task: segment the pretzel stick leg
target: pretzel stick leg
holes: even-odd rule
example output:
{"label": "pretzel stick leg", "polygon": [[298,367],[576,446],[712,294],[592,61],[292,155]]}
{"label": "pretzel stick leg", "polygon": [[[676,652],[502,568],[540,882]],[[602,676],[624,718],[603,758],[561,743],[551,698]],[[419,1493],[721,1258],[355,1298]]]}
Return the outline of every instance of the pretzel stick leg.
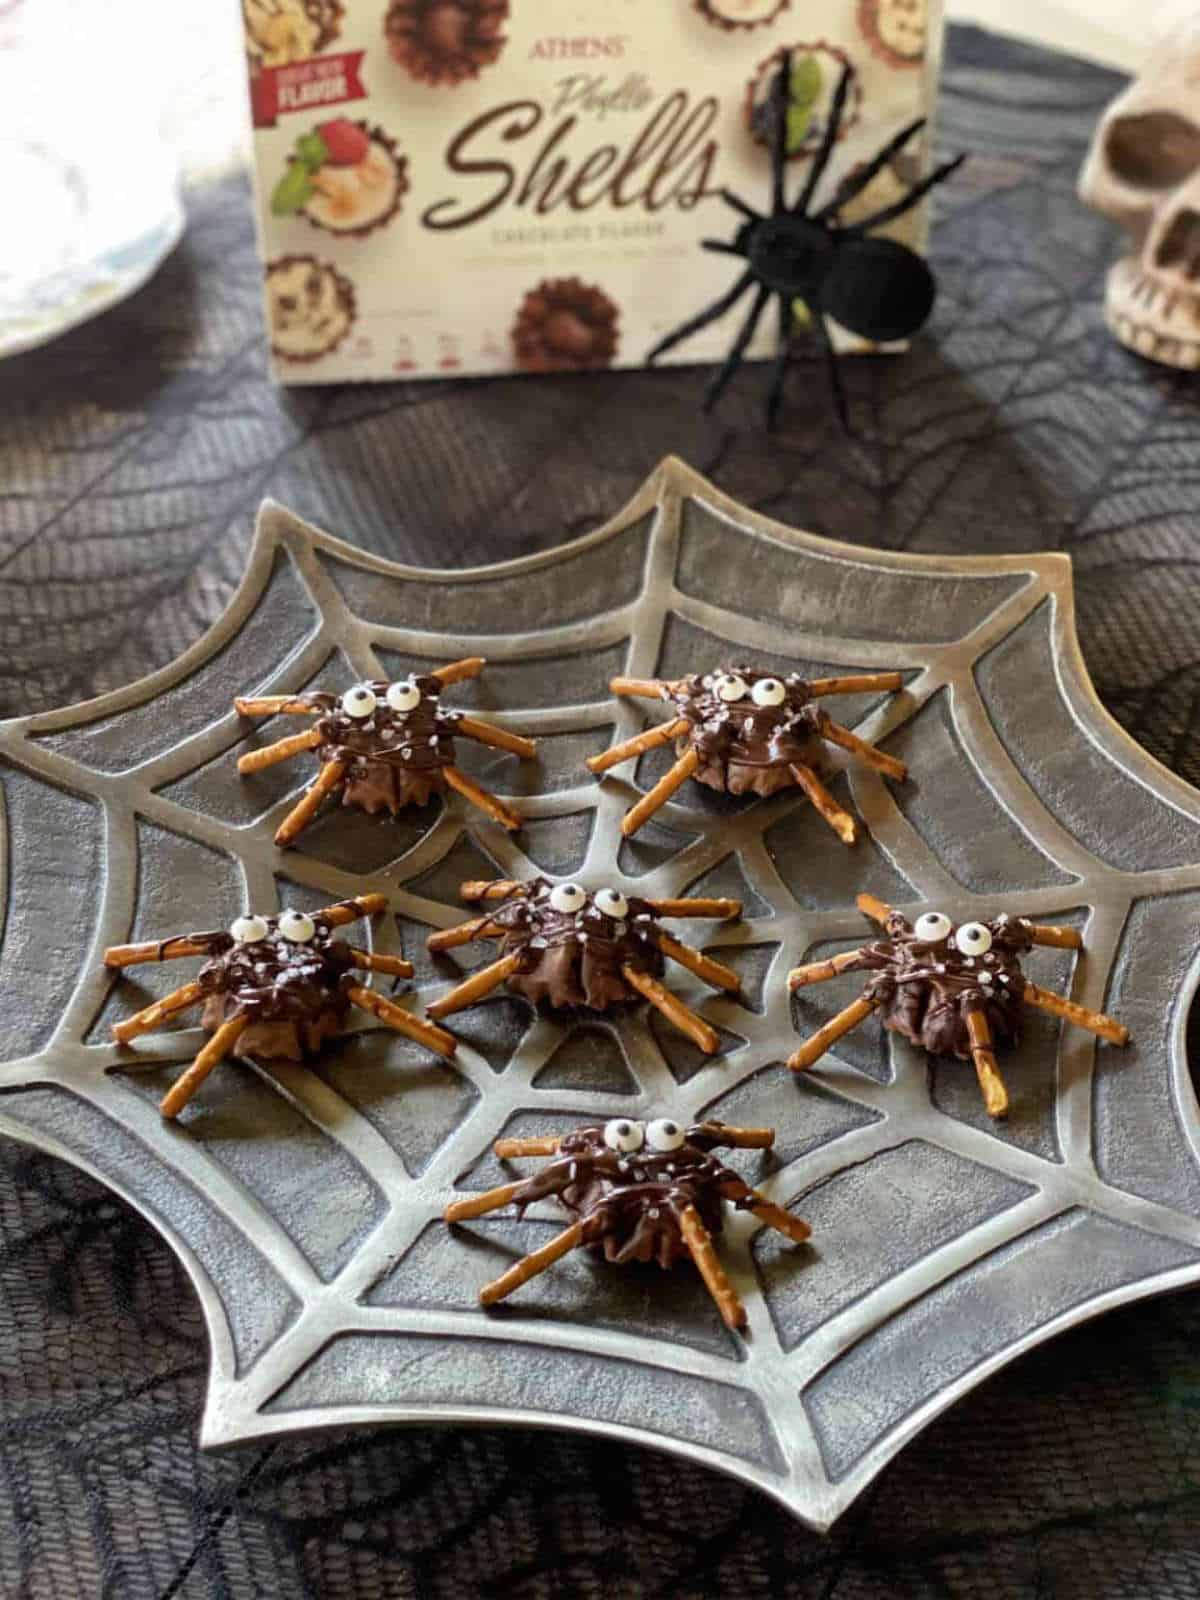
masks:
{"label": "pretzel stick leg", "polygon": [[881,672],[872,674],[848,675],[823,679],[810,680],[806,686],[812,696],[849,694],[887,690],[897,691],[903,687],[903,675],[899,672]]}
{"label": "pretzel stick leg", "polygon": [[632,837],[650,817],[656,813],[699,767],[699,754],[694,750],[688,750],[669,770],[626,814],[622,821],[621,830],[625,837]]}
{"label": "pretzel stick leg", "polygon": [[772,1147],[775,1141],[775,1130],[770,1128],[743,1128],[716,1122],[709,1122],[701,1125],[705,1132],[715,1137],[719,1135],[719,1143],[731,1148],[767,1149]]}
{"label": "pretzel stick leg", "polygon": [[339,786],[346,772],[345,763],[332,759],[322,767],[313,783],[304,794],[299,802],[283,821],[275,834],[275,844],[281,848],[289,846],[314,817],[326,797]]}
{"label": "pretzel stick leg", "polygon": [[323,741],[323,735],[315,728],[303,733],[284,738],[266,747],[245,753],[238,759],[237,768],[240,773],[249,774],[268,768],[303,752],[317,748]]}
{"label": "pretzel stick leg", "polygon": [[738,973],[698,951],[673,939],[663,931],[656,933],[656,941],[663,953],[674,960],[713,987],[736,993],[740,991],[741,981]]}
{"label": "pretzel stick leg", "polygon": [[650,899],[645,902],[658,916],[682,919],[692,918],[717,919],[728,919],[740,917],[743,909],[741,901],[730,899],[680,898],[676,899]]}
{"label": "pretzel stick leg", "polygon": [[755,1190],[741,1181],[732,1181],[721,1185],[721,1193],[727,1199],[744,1202],[742,1209],[748,1210],[760,1220],[798,1243],[804,1243],[811,1235],[811,1227],[806,1222],[762,1196]]}
{"label": "pretzel stick leg", "polygon": [[249,1024],[249,1018],[239,1014],[232,1017],[216,1030],[188,1068],[174,1084],[161,1101],[159,1109],[164,1118],[176,1118],[198,1090],[208,1075],[235,1047],[239,1038]]}
{"label": "pretzel stick leg", "polygon": [[392,1028],[444,1058],[450,1058],[456,1053],[457,1041],[447,1031],[434,1026],[391,1002],[374,991],[361,986],[347,988],[346,994],[357,1006]]}
{"label": "pretzel stick leg", "polygon": [[1025,1002],[1041,1010],[1085,1029],[1115,1045],[1127,1045],[1130,1036],[1128,1028],[1109,1016],[1082,1006],[1028,982],[1024,991]]}
{"label": "pretzel stick leg", "polygon": [[436,932],[427,938],[427,949],[434,953],[449,950],[482,938],[497,937],[506,931],[502,926],[492,923],[487,914],[454,927]]}
{"label": "pretzel stick leg", "polygon": [[353,966],[361,970],[399,977],[412,977],[415,969],[412,963],[403,958],[384,954],[370,953],[352,947],[350,952]]}
{"label": "pretzel stick leg", "polygon": [[802,1071],[813,1065],[838,1040],[866,1019],[876,1007],[878,1003],[864,996],[851,1004],[817,1031],[790,1057],[787,1064],[794,1071]]}
{"label": "pretzel stick leg", "polygon": [[812,769],[801,763],[791,763],[790,770],[797,784],[806,794],[816,810],[847,845],[855,843],[858,837],[858,826],[854,818],[840,806]]}
{"label": "pretzel stick leg", "polygon": [[137,1037],[158,1027],[160,1023],[173,1014],[194,1004],[202,998],[204,991],[197,981],[185,985],[112,1027],[112,1035],[119,1043],[127,1043]]}
{"label": "pretzel stick leg", "polygon": [[491,794],[477,785],[454,765],[447,765],[442,769],[446,782],[466,799],[510,832],[517,831],[521,826],[521,818]]}
{"label": "pretzel stick leg", "polygon": [[600,774],[634,757],[667,744],[687,731],[689,725],[686,719],[681,718],[645,731],[619,744],[600,754],[587,758],[585,765],[594,774]]}
{"label": "pretzel stick leg", "polygon": [[859,949],[840,953],[826,960],[796,967],[789,972],[787,978],[789,989],[793,990],[834,978],[848,970],[852,970],[863,955],[863,951]]}
{"label": "pretzel stick leg", "polygon": [[703,1053],[713,1055],[720,1049],[720,1038],[716,1031],[675,996],[647,974],[637,971],[627,963],[622,968],[622,974],[626,981],[641,994],[670,1022],[693,1041]]}
{"label": "pretzel stick leg", "polygon": [[522,958],[519,953],[513,953],[494,962],[473,974],[451,991],[427,1007],[427,1015],[438,1019],[467,1007],[499,987],[521,964]]}
{"label": "pretzel stick leg", "polygon": [[559,1146],[559,1136],[549,1135],[522,1138],[502,1139],[495,1141],[493,1148],[496,1156],[501,1159],[557,1154]]}
{"label": "pretzel stick leg", "polygon": [[314,918],[324,922],[331,927],[345,926],[361,918],[372,916],[386,909],[388,903],[386,895],[377,892],[366,894],[333,904],[313,913]]}
{"label": "pretzel stick leg", "polygon": [[881,751],[823,714],[820,724],[821,733],[826,739],[856,755],[868,765],[899,782],[907,778],[907,768],[904,763]]}
{"label": "pretzel stick leg", "polygon": [[460,897],[467,901],[506,899],[524,886],[520,882],[513,880],[500,880],[488,881],[472,880],[460,884]]}
{"label": "pretzel stick leg", "polygon": [[577,1221],[540,1248],[524,1257],[500,1277],[482,1288],[479,1295],[480,1304],[490,1306],[505,1298],[532,1278],[538,1275],[582,1242],[583,1224]]}
{"label": "pretzel stick leg", "polygon": [[525,1180],[520,1180],[449,1204],[443,1213],[444,1221],[453,1222],[471,1219],[502,1208],[511,1203],[515,1196],[524,1186]]}
{"label": "pretzel stick leg", "polygon": [[435,670],[431,675],[437,677],[443,685],[449,685],[463,680],[478,677],[486,664],[486,658],[477,656],[462,659],[449,663]]}
{"label": "pretzel stick leg", "polygon": [[192,956],[206,956],[211,953],[207,944],[185,937],[110,947],[103,954],[103,964],[110,968],[122,968],[126,966],[171,960]]}
{"label": "pretzel stick leg", "polygon": [[473,717],[461,716],[455,725],[455,731],[482,744],[518,755],[524,759],[532,759],[537,751],[536,741],[513,733]]}
{"label": "pretzel stick leg", "polygon": [[1066,926],[1043,925],[1028,923],[1024,926],[1034,945],[1079,950],[1083,948],[1083,937],[1077,929]]}
{"label": "pretzel stick leg", "polygon": [[993,1040],[986,1016],[981,1009],[969,1009],[966,1014],[972,1056],[986,1109],[991,1118],[1002,1119],[1008,1114],[1009,1102],[1006,1088],[999,1072],[993,1047]]}
{"label": "pretzel stick leg", "polygon": [[659,700],[667,698],[669,685],[666,681],[637,679],[618,676],[611,679],[609,686],[611,693],[617,695],[646,698]]}
{"label": "pretzel stick leg", "polygon": [[290,696],[274,696],[270,697],[239,697],[234,700],[234,705],[239,714],[247,716],[267,716],[281,714],[318,715],[320,708],[296,697]]}
{"label": "pretzel stick leg", "polygon": [[735,1331],[745,1326],[747,1319],[745,1310],[728,1279],[718,1259],[709,1233],[695,1207],[689,1204],[678,1214],[683,1239],[695,1264],[727,1327]]}
{"label": "pretzel stick leg", "polygon": [[856,898],[857,907],[862,913],[880,925],[885,926],[892,913],[892,908],[887,904],[876,897],[867,893],[861,893]]}

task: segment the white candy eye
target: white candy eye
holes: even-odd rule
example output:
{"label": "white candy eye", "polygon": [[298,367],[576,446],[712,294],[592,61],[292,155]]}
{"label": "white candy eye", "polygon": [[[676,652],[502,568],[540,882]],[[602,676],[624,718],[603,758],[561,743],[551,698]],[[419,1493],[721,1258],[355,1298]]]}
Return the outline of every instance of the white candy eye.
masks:
{"label": "white candy eye", "polygon": [[951,931],[952,924],[948,916],[940,912],[927,912],[918,917],[914,925],[914,934],[918,940],[931,943],[944,941]]}
{"label": "white candy eye", "polygon": [[241,944],[258,942],[267,937],[269,930],[269,925],[265,919],[256,915],[248,915],[237,918],[232,924],[229,931],[235,942]]}
{"label": "white candy eye", "polygon": [[629,1154],[637,1151],[642,1147],[645,1131],[641,1123],[624,1119],[616,1119],[608,1122],[604,1129],[604,1141],[607,1147],[622,1154]]}
{"label": "white candy eye", "polygon": [[783,704],[786,698],[786,689],[782,682],[775,678],[765,678],[757,681],[751,689],[751,698],[755,704],[764,707],[771,707]]}
{"label": "white candy eye", "polygon": [[716,678],[714,687],[717,695],[723,701],[731,703],[745,698],[748,691],[748,687],[744,679],[735,674],[723,674]]}
{"label": "white candy eye", "polygon": [[360,719],[370,716],[377,706],[377,698],[373,690],[366,684],[360,684],[345,692],[341,698],[341,709],[349,716]]}
{"label": "white candy eye", "polygon": [[554,911],[566,914],[576,913],[585,905],[587,896],[584,889],[578,885],[569,883],[556,886],[549,895],[549,905]]}
{"label": "white candy eye", "polygon": [[390,683],[386,696],[388,706],[394,711],[402,713],[411,711],[421,702],[422,696],[420,690],[410,681]]}
{"label": "white candy eye", "polygon": [[685,1133],[673,1119],[658,1119],[649,1123],[646,1128],[646,1142],[652,1150],[660,1152],[670,1152],[679,1149],[685,1142]]}
{"label": "white candy eye", "polygon": [[983,955],[991,949],[993,941],[991,933],[987,927],[978,922],[969,922],[960,926],[955,935],[955,943],[959,951],[965,956],[975,957]]}
{"label": "white candy eye", "polygon": [[315,937],[316,926],[312,918],[300,911],[290,909],[281,912],[278,921],[278,929],[283,938],[294,943],[307,943]]}
{"label": "white candy eye", "polygon": [[617,891],[610,888],[602,888],[595,894],[594,901],[595,907],[606,916],[616,920],[620,920],[626,918],[629,908],[627,899]]}

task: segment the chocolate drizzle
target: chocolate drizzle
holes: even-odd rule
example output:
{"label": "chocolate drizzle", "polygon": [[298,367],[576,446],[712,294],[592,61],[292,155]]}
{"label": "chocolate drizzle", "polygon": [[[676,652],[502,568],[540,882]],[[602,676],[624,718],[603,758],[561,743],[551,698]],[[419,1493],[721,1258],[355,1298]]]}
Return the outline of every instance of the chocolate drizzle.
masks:
{"label": "chocolate drizzle", "polygon": [[986,1017],[994,1043],[999,1049],[1020,1043],[1025,980],[1018,958],[1033,947],[1024,921],[1003,916],[983,924],[992,935],[991,950],[979,957],[964,956],[954,944],[954,928],[943,941],[920,941],[906,918],[894,912],[887,921],[887,939],[865,946],[860,959],[849,970],[866,970],[874,973],[863,993],[879,1002],[882,1023],[934,1055],[971,1059],[971,1045],[966,1018],[969,1010],[981,1011]]}
{"label": "chocolate drizzle", "polygon": [[315,936],[308,942],[292,942],[280,935],[275,918],[268,920],[269,934],[262,940],[237,944],[229,934],[206,935],[212,955],[196,976],[205,996],[201,1025],[212,1032],[236,1013],[251,1019],[239,1041],[238,1053],[266,1058],[304,1059],[318,1050],[324,1038],[341,1030],[351,1003],[345,991],[355,983],[350,946],[332,936],[331,926],[317,919]]}
{"label": "chocolate drizzle", "polygon": [[323,711],[315,726],[322,740],[315,753],[321,766],[330,761],[344,763],[347,768],[341,803],[373,814],[385,810],[394,814],[403,807],[423,805],[447,789],[443,769],[454,762],[453,729],[460,713],[442,709],[439,698],[444,685],[435,675],[414,676],[410,681],[421,691],[421,701],[409,712],[394,711],[387,702],[388,681],[367,680],[378,701],[369,717],[355,719],[343,710],[336,695],[312,692],[302,698]]}
{"label": "chocolate drizzle", "polygon": [[666,965],[656,940],[658,920],[646,901],[629,897],[627,916],[618,920],[600,910],[591,894],[577,912],[559,912],[550,905],[551,883],[542,877],[530,881],[488,913],[493,930],[503,930],[501,955],[520,954],[523,965],[507,979],[509,988],[534,1003],[544,1000],[554,1008],[581,1006],[597,1011],[643,999],[621,975],[624,965],[658,979]]}
{"label": "chocolate drizzle", "polygon": [[692,1206],[712,1236],[722,1232],[724,1200],[740,1208],[755,1198],[738,1176],[710,1153],[721,1142],[724,1129],[718,1124],[700,1124],[687,1129],[683,1144],[671,1151],[656,1151],[646,1146],[627,1154],[608,1148],[601,1125],[572,1131],[560,1140],[557,1159],[525,1182],[512,1198],[520,1214],[535,1201],[555,1194],[567,1211],[583,1222],[583,1241],[613,1263],[656,1261],[666,1270],[690,1253],[680,1229],[680,1213]]}
{"label": "chocolate drizzle", "polygon": [[[662,685],[664,694],[689,725],[688,732],[675,742],[679,756],[693,748],[702,759],[694,780],[716,790],[737,795],[749,792],[765,797],[795,783],[790,766],[797,763],[819,773],[826,767],[821,735],[822,711],[812,702],[807,683],[796,674],[781,677],[738,664]],[[749,696],[731,703],[719,697],[716,688],[719,679],[739,676],[751,691],[757,682],[772,680],[782,684],[786,696],[780,705],[757,705]]]}

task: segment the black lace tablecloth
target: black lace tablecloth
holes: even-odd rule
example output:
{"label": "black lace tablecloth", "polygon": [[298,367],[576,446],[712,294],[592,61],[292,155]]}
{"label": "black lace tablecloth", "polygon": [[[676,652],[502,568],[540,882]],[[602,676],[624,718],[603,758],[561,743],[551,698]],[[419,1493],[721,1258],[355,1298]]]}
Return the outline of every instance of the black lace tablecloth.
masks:
{"label": "black lace tablecloth", "polygon": [[[427,565],[478,563],[549,547],[606,519],[669,451],[682,455],[742,501],[788,522],[864,544],[934,552],[1069,550],[1075,559],[1083,649],[1104,700],[1135,737],[1186,778],[1200,779],[1200,388],[1122,351],[1103,330],[1099,299],[1116,232],[1076,203],[1074,180],[1093,122],[1120,80],[1103,70],[965,29],[951,33],[940,142],[974,154],[939,204],[933,249],[942,289],[931,331],[905,360],[854,363],[846,377],[859,436],[847,441],[830,422],[820,367],[795,373],[785,427],[770,439],[756,429],[761,371],[743,372],[715,420],[697,415],[697,371],[278,392],[265,378],[256,263],[246,185],[237,179],[192,193],[187,238],[154,281],[126,305],[0,372],[0,715],[53,706],[116,687],[172,659],[221,612],[242,572],[256,505],[265,493],[371,551]],[[0,1141],[0,1592],[24,1600],[344,1596],[351,1600],[728,1596],[837,1600],[892,1596],[1155,1600],[1200,1594],[1200,1298],[1195,1293],[1114,1313],[1025,1358],[952,1410],[901,1455],[826,1541],[810,1535],[763,1498],[705,1471],[601,1442],[520,1432],[362,1431],[201,1456],[195,1446],[207,1361],[198,1304],[167,1246],[119,1202],[60,1163]]]}

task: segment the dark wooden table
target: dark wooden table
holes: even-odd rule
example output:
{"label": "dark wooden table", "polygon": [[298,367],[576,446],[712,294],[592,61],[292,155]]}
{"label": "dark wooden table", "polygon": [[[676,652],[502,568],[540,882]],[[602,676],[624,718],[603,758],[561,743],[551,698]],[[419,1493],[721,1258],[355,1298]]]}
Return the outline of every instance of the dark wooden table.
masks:
{"label": "dark wooden table", "polygon": [[[219,614],[241,575],[256,505],[266,493],[361,546],[406,562],[471,564],[549,547],[606,519],[665,453],[679,453],[744,502],[794,524],[864,544],[952,553],[1067,549],[1075,558],[1083,648],[1104,700],[1133,734],[1184,777],[1200,778],[1200,474],[1198,381],[1152,368],[1114,345],[1103,330],[1099,301],[1115,233],[1077,204],[1073,183],[1093,122],[1119,80],[1103,70],[964,29],[952,32],[940,140],[974,154],[940,203],[933,251],[943,290],[931,329],[905,360],[854,363],[847,375],[857,436],[846,440],[829,418],[820,367],[796,369],[784,427],[770,439],[757,430],[759,372],[743,372],[715,419],[697,414],[697,371],[280,392],[265,379],[256,263],[246,185],[237,179],[191,193],[187,238],[153,282],[125,306],[0,370],[0,715],[53,706],[119,686],[172,659]],[[0,1219],[0,1593],[17,1597],[445,1597],[822,1597],[1179,1597],[1200,1595],[1200,1300],[1194,1294],[1115,1313],[1022,1360],[942,1419],[901,1456],[826,1542],[807,1535],[762,1498],[700,1470],[584,1439],[480,1432],[359,1433],[201,1457],[194,1445],[207,1359],[197,1306],[168,1248],[118,1202],[65,1166],[4,1142]]]}

